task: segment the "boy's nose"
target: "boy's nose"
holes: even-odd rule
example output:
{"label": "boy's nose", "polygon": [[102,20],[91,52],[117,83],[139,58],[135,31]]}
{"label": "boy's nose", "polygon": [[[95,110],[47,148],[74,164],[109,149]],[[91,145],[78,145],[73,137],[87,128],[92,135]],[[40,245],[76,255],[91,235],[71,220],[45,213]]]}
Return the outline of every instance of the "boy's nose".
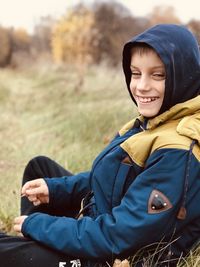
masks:
{"label": "boy's nose", "polygon": [[144,76],[141,76],[140,79],[138,79],[136,87],[138,90],[149,90],[150,86],[150,84],[148,78]]}

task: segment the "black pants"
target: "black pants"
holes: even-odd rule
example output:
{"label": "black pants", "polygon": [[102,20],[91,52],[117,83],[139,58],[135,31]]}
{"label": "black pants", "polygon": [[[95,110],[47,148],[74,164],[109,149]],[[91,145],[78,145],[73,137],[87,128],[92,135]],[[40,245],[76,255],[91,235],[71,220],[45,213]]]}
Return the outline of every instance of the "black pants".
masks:
{"label": "black pants", "polygon": [[[72,266],[70,267],[91,266],[103,266],[102,264],[87,262],[79,259],[73,258],[44,246],[32,240],[27,239],[23,237],[9,236],[2,233],[0,236],[0,267],[65,267]],[[52,177],[58,177],[71,175],[71,173],[66,170],[55,162],[48,158],[43,156],[39,156],[31,160],[26,167],[24,172],[22,184],[26,183],[27,181],[32,180],[37,178]],[[38,207],[34,207],[31,202],[28,201],[27,198],[22,198],[21,203],[21,215],[28,215],[32,213],[37,211],[47,213],[53,215],[71,216],[72,217],[76,215],[79,209],[80,203],[77,203],[77,207],[73,210],[50,210],[47,205],[42,205]]]}

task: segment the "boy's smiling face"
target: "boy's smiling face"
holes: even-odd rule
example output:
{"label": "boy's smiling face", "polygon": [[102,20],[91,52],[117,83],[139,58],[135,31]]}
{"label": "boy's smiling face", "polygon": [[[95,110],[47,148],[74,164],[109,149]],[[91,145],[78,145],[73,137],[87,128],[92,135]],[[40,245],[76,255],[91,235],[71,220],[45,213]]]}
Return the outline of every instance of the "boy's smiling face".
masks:
{"label": "boy's smiling face", "polygon": [[131,75],[130,89],[132,94],[137,104],[139,113],[145,117],[152,117],[156,116],[159,112],[163,102],[165,89],[165,77],[166,79],[165,69],[164,65],[160,58],[153,49],[148,49],[150,50],[143,52],[145,53],[140,53],[136,51],[132,53],[131,62],[131,67],[130,65],[132,76]]}

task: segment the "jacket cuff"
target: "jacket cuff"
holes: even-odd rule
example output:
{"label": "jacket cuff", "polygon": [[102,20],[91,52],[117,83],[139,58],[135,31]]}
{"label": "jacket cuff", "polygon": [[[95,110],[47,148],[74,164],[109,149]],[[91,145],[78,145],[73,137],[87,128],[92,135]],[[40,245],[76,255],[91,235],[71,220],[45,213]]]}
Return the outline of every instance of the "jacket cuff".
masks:
{"label": "jacket cuff", "polygon": [[35,220],[33,219],[42,213],[37,212],[35,213],[34,213],[28,216],[24,221],[22,225],[22,229],[21,230],[22,234],[26,237],[30,237],[29,232],[28,234],[29,224],[32,220]]}

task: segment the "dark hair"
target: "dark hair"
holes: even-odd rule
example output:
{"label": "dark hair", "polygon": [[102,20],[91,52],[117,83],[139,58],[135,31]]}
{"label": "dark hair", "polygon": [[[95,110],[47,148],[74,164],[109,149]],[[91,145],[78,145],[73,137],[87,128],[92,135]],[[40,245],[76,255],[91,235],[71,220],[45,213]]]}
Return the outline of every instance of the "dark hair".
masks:
{"label": "dark hair", "polygon": [[156,51],[149,45],[145,43],[138,43],[140,42],[136,43],[132,46],[131,51],[131,55],[135,54],[136,53],[140,54],[141,55],[145,54],[151,51],[155,52],[156,54]]}

